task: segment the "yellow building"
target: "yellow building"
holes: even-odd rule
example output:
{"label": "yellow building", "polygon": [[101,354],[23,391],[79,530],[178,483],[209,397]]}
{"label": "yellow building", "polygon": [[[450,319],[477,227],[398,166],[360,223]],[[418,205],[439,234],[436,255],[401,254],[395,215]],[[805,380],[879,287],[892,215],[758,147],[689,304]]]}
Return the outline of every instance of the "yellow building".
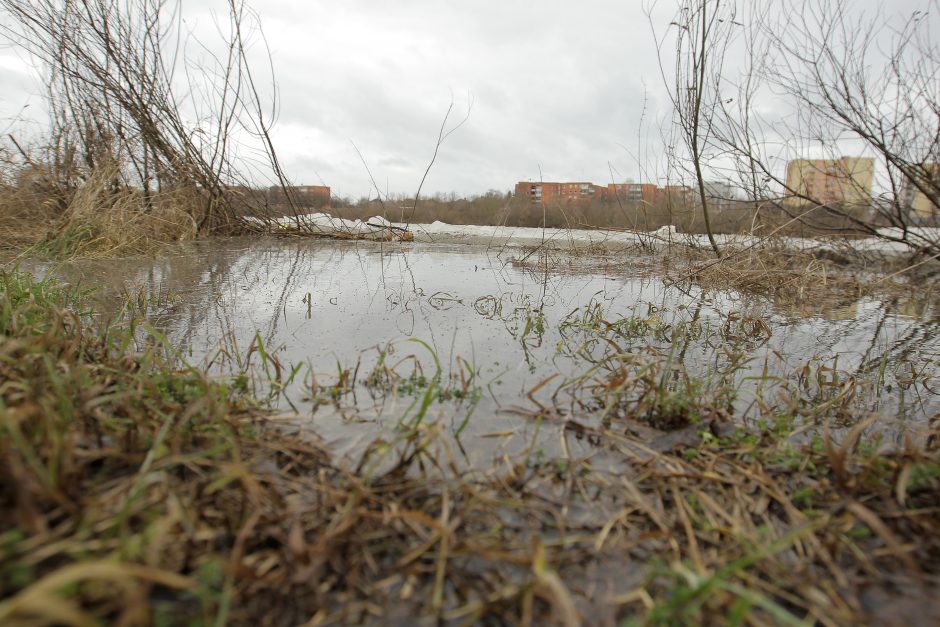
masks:
{"label": "yellow building", "polygon": [[793,160],[788,163],[786,183],[789,191],[786,202],[787,206],[802,206],[808,204],[835,206],[866,207],[870,205],[874,168],[874,159],[866,157],[852,157],[844,156],[839,159],[803,159]]}
{"label": "yellow building", "polygon": [[[920,218],[930,218],[936,216],[940,211],[935,203],[939,194],[933,194],[934,200],[920,190],[909,180],[905,180],[900,193],[900,199],[901,206],[908,208],[913,216]],[[940,163],[928,163],[923,165],[925,173],[923,184],[929,190],[940,190]]]}

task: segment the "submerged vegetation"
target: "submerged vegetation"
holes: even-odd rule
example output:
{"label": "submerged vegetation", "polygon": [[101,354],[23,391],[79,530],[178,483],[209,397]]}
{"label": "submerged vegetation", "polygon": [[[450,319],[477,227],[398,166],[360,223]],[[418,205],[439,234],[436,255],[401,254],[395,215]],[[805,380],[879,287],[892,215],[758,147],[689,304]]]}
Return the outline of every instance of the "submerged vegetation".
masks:
{"label": "submerged vegetation", "polygon": [[[734,380],[736,343],[762,340],[762,326],[752,319],[711,327],[690,312],[681,323],[649,309],[611,320],[598,303],[565,317],[559,351],[578,353],[588,364],[583,374],[558,385],[555,402],[539,402],[520,414],[541,436],[485,468],[465,467],[455,449],[461,440],[426,408],[476,389],[468,363],[463,383],[388,355],[364,378],[375,392],[414,399],[391,434],[370,444],[358,461],[333,457],[315,437],[293,435],[260,398],[288,372],[257,343],[259,372],[213,377],[176,359],[153,329],[144,345],[132,329],[145,321],[102,322],[85,295],[16,271],[0,273],[0,505],[0,622],[164,624],[408,623],[419,617],[428,622],[702,624],[720,619],[738,623],[833,624],[935,617],[940,558],[940,425],[923,423],[890,440],[861,412],[846,422],[856,384],[804,371],[750,405],[751,420],[739,421],[738,398],[751,388]],[[729,354],[711,380],[684,371],[675,357],[689,337],[707,337]],[[538,332],[520,327],[520,342]]]}

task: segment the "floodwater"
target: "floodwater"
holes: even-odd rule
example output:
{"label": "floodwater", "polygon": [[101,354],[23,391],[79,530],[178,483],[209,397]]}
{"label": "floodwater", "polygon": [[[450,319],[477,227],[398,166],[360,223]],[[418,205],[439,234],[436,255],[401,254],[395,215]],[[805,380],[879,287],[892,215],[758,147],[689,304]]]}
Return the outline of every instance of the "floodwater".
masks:
{"label": "floodwater", "polygon": [[[673,285],[664,279],[661,263],[643,255],[597,258],[468,245],[415,244],[262,238],[196,243],[182,255],[163,258],[73,262],[48,270],[70,282],[96,288],[104,310],[114,312],[127,296],[146,323],[138,328],[140,340],[161,335],[187,362],[229,375],[252,365],[255,378],[281,378],[283,393],[273,400],[280,412],[303,415],[300,425],[330,442],[336,451],[351,452],[405,418],[440,422],[471,448],[518,447],[532,435],[532,416],[547,407],[561,417],[591,412],[572,383],[597,375],[596,351],[609,350],[612,338],[586,337],[606,333],[603,321],[632,320],[639,330],[634,340],[658,345],[670,366],[709,382],[717,372],[727,372],[730,352],[740,355],[732,376],[741,392],[734,401],[736,416],[755,416],[758,395],[774,396],[773,381],[794,381],[842,390],[846,380],[867,383],[852,393],[856,416],[876,412],[899,434],[906,424],[922,424],[940,409],[938,370],[940,310],[930,297],[834,298],[829,302],[779,302],[729,291],[707,292],[694,285]],[[677,328],[695,328],[680,354],[670,350],[670,333]],[[445,397],[421,409],[427,382],[436,380]],[[625,346],[630,337],[618,326],[617,350],[643,351],[642,345]]]}

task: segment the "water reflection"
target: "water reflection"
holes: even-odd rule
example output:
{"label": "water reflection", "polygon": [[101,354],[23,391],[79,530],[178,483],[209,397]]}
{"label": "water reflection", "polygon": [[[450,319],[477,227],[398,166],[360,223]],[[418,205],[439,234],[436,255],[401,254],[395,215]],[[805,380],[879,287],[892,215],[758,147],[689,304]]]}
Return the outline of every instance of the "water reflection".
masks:
{"label": "water reflection", "polygon": [[[571,320],[582,320],[594,310],[604,322],[620,320],[617,351],[637,351],[652,342],[667,352],[678,328],[688,335],[670,355],[674,367],[708,378],[727,371],[732,359],[740,381],[801,377],[808,363],[817,377],[831,369],[840,381],[848,377],[869,381],[860,406],[899,420],[923,420],[940,409],[935,392],[938,344],[936,305],[926,294],[886,302],[870,297],[828,302],[774,303],[733,292],[706,293],[696,287],[667,286],[646,257],[613,266],[593,260],[568,259],[559,267],[548,256],[539,263],[519,263],[521,252],[478,247],[266,239],[200,243],[182,255],[156,260],[73,263],[54,270],[69,280],[103,287],[98,296],[112,312],[125,298],[190,361],[224,373],[242,367],[250,346],[276,356],[287,372],[305,368],[285,389],[291,406],[310,416],[317,431],[345,450],[373,437],[378,424],[392,424],[414,410],[416,398],[433,379],[448,399],[430,407],[431,417],[447,420],[452,428],[476,438],[520,430],[519,410],[563,404],[562,386],[584,376],[592,351],[610,350],[611,337],[573,340]],[[747,414],[757,391],[736,400],[735,410]],[[327,400],[348,393],[353,395],[341,410]],[[635,347],[624,341],[635,331]],[[731,356],[730,345],[745,356]],[[568,408],[583,407],[568,398]]]}

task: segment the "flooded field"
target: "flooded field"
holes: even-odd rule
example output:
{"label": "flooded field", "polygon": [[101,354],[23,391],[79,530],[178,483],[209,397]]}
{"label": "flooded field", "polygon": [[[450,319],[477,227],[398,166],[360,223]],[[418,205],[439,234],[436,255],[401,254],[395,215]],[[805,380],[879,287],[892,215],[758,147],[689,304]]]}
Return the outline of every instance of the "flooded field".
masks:
{"label": "flooded field", "polygon": [[[95,289],[92,301],[19,272],[0,272],[0,361],[3,475],[12,490],[0,491],[1,594],[0,618],[41,615],[57,605],[53,589],[76,579],[72,602],[106,618],[163,613],[164,624],[191,624],[194,615],[214,624],[436,624],[722,624],[736,616],[741,624],[935,624],[940,586],[940,456],[937,304],[929,290],[880,285],[872,272],[761,251],[750,259],[725,259],[711,271],[681,251],[575,254],[518,248],[265,238],[200,242],[169,258],[23,264],[24,269]],[[119,581],[137,596],[111,593]],[[772,270],[749,273],[750,260]]]}
{"label": "flooded field", "polygon": [[[471,454],[484,455],[530,444],[535,416],[562,423],[641,430],[650,437],[703,420],[738,423],[765,420],[786,389],[788,407],[811,427],[844,427],[873,412],[881,416],[875,427],[895,438],[939,411],[940,314],[929,294],[879,297],[834,293],[827,300],[791,299],[785,302],[729,291],[706,291],[691,282],[676,282],[663,259],[637,255],[597,256],[453,245],[273,239],[200,243],[185,254],[157,260],[87,261],[58,266],[53,272],[73,283],[96,286],[105,311],[117,312],[126,299],[141,322],[136,336],[145,342],[153,331],[189,362],[222,374],[249,373],[253,380],[276,381],[274,402],[280,411],[304,417],[298,424],[328,441],[336,452],[351,453],[403,421],[440,420]],[[668,419],[640,425],[653,410]]]}

